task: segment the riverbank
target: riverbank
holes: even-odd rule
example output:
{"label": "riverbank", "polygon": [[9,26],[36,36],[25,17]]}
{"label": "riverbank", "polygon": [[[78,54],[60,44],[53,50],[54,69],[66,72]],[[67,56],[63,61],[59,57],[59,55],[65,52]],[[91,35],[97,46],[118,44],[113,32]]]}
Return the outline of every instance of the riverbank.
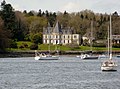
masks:
{"label": "riverbank", "polygon": [[[0,52],[0,58],[11,57],[34,57],[35,53],[34,51],[21,51],[23,52],[19,51],[21,52]],[[90,51],[84,51],[86,52],[82,51],[61,51],[60,50],[59,55],[80,55],[82,53],[91,53]],[[96,55],[103,54],[107,51],[93,51],[94,52],[91,52]],[[113,51],[113,55],[115,55],[120,54],[120,51]],[[39,51],[40,53],[45,52],[46,53],[49,51]],[[51,52],[51,54],[55,54],[55,52]]]}

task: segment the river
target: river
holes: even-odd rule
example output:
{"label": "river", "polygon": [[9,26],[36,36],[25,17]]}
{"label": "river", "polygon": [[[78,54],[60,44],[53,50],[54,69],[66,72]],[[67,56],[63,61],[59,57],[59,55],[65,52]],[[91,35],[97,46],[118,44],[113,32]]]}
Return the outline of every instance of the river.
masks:
{"label": "river", "polygon": [[120,89],[120,68],[119,63],[120,65],[120,60],[119,58],[115,58],[116,63],[117,61],[118,66],[118,70],[115,72],[103,72],[100,70],[101,62],[105,60],[106,59],[92,60],[82,60],[78,58],[71,56],[61,56],[61,59],[59,60],[34,60],[34,58],[32,57],[13,58],[0,58],[0,89]]}

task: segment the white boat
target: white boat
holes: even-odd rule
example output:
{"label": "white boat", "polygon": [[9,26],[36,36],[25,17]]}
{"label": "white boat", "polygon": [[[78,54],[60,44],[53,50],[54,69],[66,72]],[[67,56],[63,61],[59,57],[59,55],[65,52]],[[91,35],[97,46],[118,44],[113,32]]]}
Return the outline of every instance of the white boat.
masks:
{"label": "white boat", "polygon": [[111,14],[110,17],[110,28],[108,28],[108,54],[109,58],[105,61],[102,63],[101,68],[102,71],[117,71],[117,65],[115,61],[113,61],[112,54],[112,34],[111,21]]}
{"label": "white boat", "polygon": [[35,60],[57,60],[61,57],[57,56],[55,56],[48,54],[42,53],[38,53],[36,49],[35,51]]}
{"label": "white boat", "polygon": [[100,57],[98,58],[109,58],[107,55],[103,54],[98,56]]}
{"label": "white boat", "polygon": [[84,60],[91,59],[98,59],[98,56],[91,55],[87,54],[82,54],[81,57],[81,59],[86,59]]}
{"label": "white boat", "polygon": [[120,58],[120,55],[116,55],[117,58]]}
{"label": "white boat", "polygon": [[109,60],[107,60],[102,63],[101,70],[104,71],[117,71],[117,65],[114,61],[107,59]]}

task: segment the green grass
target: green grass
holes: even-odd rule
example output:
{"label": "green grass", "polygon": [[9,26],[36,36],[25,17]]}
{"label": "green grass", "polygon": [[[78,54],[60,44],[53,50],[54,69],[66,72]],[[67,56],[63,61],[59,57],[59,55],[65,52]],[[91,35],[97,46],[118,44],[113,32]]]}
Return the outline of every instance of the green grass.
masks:
{"label": "green grass", "polygon": [[28,41],[20,41],[18,42],[17,43],[18,48],[25,43],[28,45],[29,48],[32,43]]}
{"label": "green grass", "polygon": [[[54,45],[50,45],[50,51],[51,50],[58,50],[56,49],[63,51],[69,50],[72,49],[66,46]],[[41,44],[40,46],[39,44],[39,50],[48,50],[49,46],[49,45],[45,44]]]}
{"label": "green grass", "polygon": [[[63,51],[89,51],[90,49],[90,47],[86,46],[80,46],[77,48],[72,48],[66,45],[61,45],[63,46],[57,45],[50,45],[50,46],[50,50],[56,50],[57,49]],[[33,43],[26,41],[19,41],[18,43],[17,41],[18,49],[14,49],[12,48],[9,50],[16,51],[33,51],[31,50],[30,49],[30,45]],[[48,50],[48,46],[49,46],[48,44],[39,44],[38,47],[39,47],[38,50],[44,50],[42,51],[46,50],[44,51]],[[107,51],[107,48],[105,47],[93,47],[93,49],[92,47],[93,51]],[[28,48],[24,48],[20,49],[19,47],[24,44],[24,43],[28,45]],[[120,48],[113,48],[114,51],[119,51],[120,49]]]}

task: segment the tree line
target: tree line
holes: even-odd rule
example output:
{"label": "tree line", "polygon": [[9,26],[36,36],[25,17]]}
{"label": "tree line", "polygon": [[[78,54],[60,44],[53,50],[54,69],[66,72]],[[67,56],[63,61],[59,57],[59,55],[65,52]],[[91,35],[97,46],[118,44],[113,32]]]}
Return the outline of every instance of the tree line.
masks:
{"label": "tree line", "polygon": [[[50,23],[51,27],[55,27],[54,26],[57,20],[59,22],[63,28],[68,27],[73,28],[73,32],[81,35],[81,37],[86,33],[90,31],[91,27],[91,21],[95,22],[94,23],[93,25],[94,29],[93,31],[95,39],[106,39],[107,35],[107,28],[109,24],[109,14],[105,13],[104,14],[100,13],[94,13],[93,11],[89,10],[84,10],[79,12],[71,13],[66,12],[68,11],[60,12],[49,12],[48,10],[44,11],[43,12],[40,8],[38,11],[32,11],[27,12],[27,10],[22,11],[24,12],[18,11],[17,11],[13,8],[11,4],[7,4],[5,0],[3,0],[1,3],[0,16],[0,50],[5,50],[5,48],[12,48],[12,46],[16,44],[17,41],[30,41],[37,44],[39,43],[42,44],[42,37],[43,27],[47,27],[48,23]],[[120,34],[120,27],[119,22],[120,24],[120,18],[116,10],[113,14],[112,12],[112,23],[113,33],[111,34],[116,34],[114,35]]]}

